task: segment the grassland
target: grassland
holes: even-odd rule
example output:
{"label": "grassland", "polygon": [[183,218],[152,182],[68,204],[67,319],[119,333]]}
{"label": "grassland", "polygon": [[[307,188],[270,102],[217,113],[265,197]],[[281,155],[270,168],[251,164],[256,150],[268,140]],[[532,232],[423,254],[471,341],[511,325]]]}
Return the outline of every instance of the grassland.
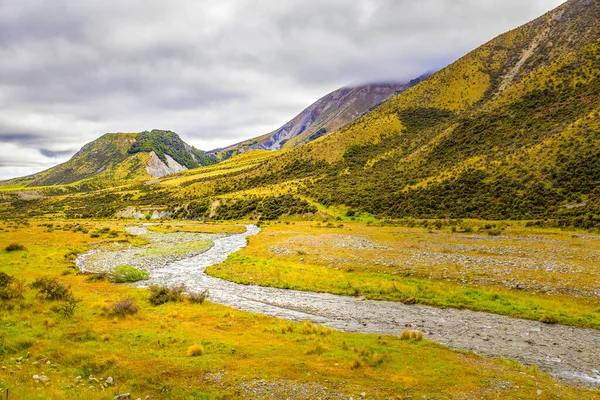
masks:
{"label": "grassland", "polygon": [[[289,323],[208,303],[194,304],[186,301],[154,307],[149,304],[147,291],[91,279],[76,274],[73,265],[74,255],[99,242],[126,242],[133,239],[126,235],[120,222],[106,221],[33,221],[25,224],[4,221],[0,226],[0,249],[11,243],[23,244],[25,251],[0,251],[0,271],[21,279],[28,285],[38,277],[54,277],[71,288],[79,302],[72,318],[52,310],[57,303],[40,299],[32,288],[25,287],[24,298],[2,301],[0,313],[0,389],[10,391],[11,398],[70,399],[106,399],[128,391],[135,397],[186,399],[222,398],[271,398],[297,392],[296,398],[307,398],[319,394],[326,398],[359,397],[362,391],[369,398],[417,397],[540,398],[594,398],[595,392],[560,385],[533,369],[525,369],[516,363],[486,360],[477,356],[453,351],[426,341],[402,340],[398,337],[344,334],[307,324]],[[114,304],[125,299],[131,299],[140,308],[134,316],[118,317],[111,311]],[[99,389],[109,376],[114,379],[114,385]],[[33,381],[33,375],[48,377],[47,383]],[[91,232],[101,232],[100,237],[92,237]],[[99,381],[89,380],[90,374]]]}
{"label": "grassland", "polygon": [[463,221],[462,225],[426,229],[347,222],[341,223],[289,222],[265,224],[260,234],[249,239],[249,246],[230,257],[225,263],[211,267],[206,271],[211,275],[243,284],[251,284],[364,297],[370,299],[411,302],[442,307],[464,308],[536,320],[549,320],[580,327],[600,328],[600,302],[597,295],[600,272],[598,261],[600,254],[600,237],[545,229],[524,228],[525,223],[499,223]]}

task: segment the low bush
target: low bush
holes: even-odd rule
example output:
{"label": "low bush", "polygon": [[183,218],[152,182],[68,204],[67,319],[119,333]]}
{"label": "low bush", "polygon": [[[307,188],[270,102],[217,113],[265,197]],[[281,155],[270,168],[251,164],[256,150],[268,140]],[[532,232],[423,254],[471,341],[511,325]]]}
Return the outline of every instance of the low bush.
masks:
{"label": "low bush", "polygon": [[118,302],[114,304],[111,308],[112,314],[116,315],[121,316],[133,315],[137,313],[139,309],[132,299],[126,299]]}
{"label": "low bush", "polygon": [[53,311],[67,318],[71,318],[75,314],[75,310],[80,300],[75,299],[74,297],[70,297],[64,302],[53,307],[52,306],[52,311]]}
{"label": "low bush", "polygon": [[104,272],[99,272],[101,273],[97,273],[91,274],[86,277],[86,281],[91,282],[96,282],[110,280],[110,276],[108,273]]}
{"label": "low bush", "polygon": [[150,303],[154,305],[159,305],[163,304],[167,302],[178,302],[183,301],[184,297],[183,293],[185,290],[185,286],[186,285],[182,284],[174,287],[170,287],[155,285],[151,285],[149,289],[151,293],[149,299]]}
{"label": "low bush", "polygon": [[15,243],[11,243],[4,249],[8,252],[19,251],[24,251],[26,247],[21,244]]}
{"label": "low bush", "polygon": [[62,300],[66,301],[72,299],[73,295],[71,289],[65,285],[61,283],[54,278],[43,277],[35,280],[31,285],[31,287],[39,292],[40,297],[47,300],[56,301]]}
{"label": "low bush", "polygon": [[555,316],[549,315],[543,315],[545,316],[541,317],[539,321],[545,324],[557,324],[558,322],[558,321]]}
{"label": "low bush", "polygon": [[0,299],[4,300],[19,299],[23,298],[25,290],[25,285],[24,281],[16,278],[3,272],[0,272]]}
{"label": "low bush", "polygon": [[201,292],[190,293],[187,297],[189,302],[199,304],[201,304],[208,298],[209,294],[209,290],[207,289]]}
{"label": "low bush", "polygon": [[136,282],[142,280],[149,279],[150,277],[149,273],[131,266],[123,265],[115,268],[112,273],[112,279],[115,283],[119,283]]}

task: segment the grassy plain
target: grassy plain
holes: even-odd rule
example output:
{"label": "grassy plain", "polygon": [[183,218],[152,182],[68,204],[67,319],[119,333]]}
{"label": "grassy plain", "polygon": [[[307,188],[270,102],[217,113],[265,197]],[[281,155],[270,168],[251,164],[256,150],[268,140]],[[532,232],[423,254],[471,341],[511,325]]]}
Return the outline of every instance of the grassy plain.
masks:
{"label": "grassy plain", "polygon": [[464,308],[529,319],[554,321],[574,326],[600,328],[600,303],[597,294],[600,277],[600,237],[556,230],[525,228],[523,223],[464,222],[455,233],[448,227],[427,229],[348,222],[343,223],[289,222],[265,224],[261,233],[249,239],[249,245],[222,264],[210,267],[207,271],[210,275],[241,283],[365,297],[371,299],[413,302],[441,307]]}
{"label": "grassy plain", "polygon": [[[52,310],[57,303],[41,299],[26,285],[23,299],[3,300],[0,309],[0,386],[3,397],[8,389],[12,399],[111,399],[117,394],[129,392],[135,398],[149,396],[156,399],[265,398],[287,397],[298,398],[358,398],[363,391],[367,398],[542,398],[594,398],[597,393],[560,384],[532,369],[526,369],[515,363],[489,360],[470,354],[452,351],[442,346],[425,341],[403,340],[397,337],[340,333],[308,324],[291,323],[263,316],[238,311],[210,303],[193,304],[188,301],[151,306],[147,300],[148,291],[79,276],[73,268],[73,258],[94,243],[135,240],[124,233],[122,222],[102,221],[32,221],[28,223],[0,222],[0,271],[24,280],[27,285],[39,277],[53,277],[71,287],[79,302],[72,318]],[[132,299],[139,309],[135,316],[117,317],[111,311],[114,304],[125,299]],[[301,226],[275,226],[269,228],[251,242],[251,250],[262,239],[282,228],[293,230]],[[11,243],[23,244],[26,250],[9,252],[3,249]],[[99,388],[110,375],[116,384],[103,389]],[[33,381],[33,375],[48,377],[47,383]],[[92,237],[91,232],[101,232],[100,237]],[[89,380],[90,374],[100,381]]]}

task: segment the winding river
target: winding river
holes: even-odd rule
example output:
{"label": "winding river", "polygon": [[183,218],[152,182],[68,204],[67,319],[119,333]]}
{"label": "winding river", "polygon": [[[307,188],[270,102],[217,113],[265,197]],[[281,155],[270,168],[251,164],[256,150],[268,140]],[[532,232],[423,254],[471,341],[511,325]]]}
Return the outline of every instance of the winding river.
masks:
{"label": "winding river", "polygon": [[[405,329],[422,330],[428,339],[455,349],[472,351],[489,357],[513,359],[528,365],[537,365],[558,379],[577,385],[600,388],[600,330],[582,329],[559,325],[548,325],[537,322],[466,310],[447,309],[382,301],[365,300],[358,298],[335,295],[238,284],[208,276],[204,270],[209,266],[223,262],[231,254],[246,246],[248,237],[259,233],[260,229],[254,225],[247,225],[246,233],[216,236],[213,246],[204,253],[149,270],[152,278],[135,285],[142,287],[152,284],[176,285],[184,283],[189,293],[209,289],[212,302],[242,310],[294,321],[307,320],[342,331],[366,333],[398,334]],[[93,270],[91,265],[82,268]],[[138,234],[143,234],[144,230],[139,230]]]}

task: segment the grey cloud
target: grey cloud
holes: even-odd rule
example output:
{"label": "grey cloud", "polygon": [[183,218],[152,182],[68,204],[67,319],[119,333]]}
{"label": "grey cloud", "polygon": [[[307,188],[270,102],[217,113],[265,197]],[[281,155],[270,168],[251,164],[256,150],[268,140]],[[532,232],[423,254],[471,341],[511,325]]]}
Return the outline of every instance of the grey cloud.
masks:
{"label": "grey cloud", "polygon": [[40,155],[41,153],[44,157],[51,158],[64,157],[69,156],[74,154],[77,150],[73,149],[64,150],[60,150],[56,151],[43,148],[39,149]]}
{"label": "grey cloud", "polygon": [[[4,0],[0,12],[0,105],[0,142],[16,144],[25,154],[33,153],[26,164],[45,167],[48,159],[42,151],[59,157],[108,131],[139,131],[160,126],[176,131],[188,142],[205,149],[219,147],[274,130],[318,98],[342,85],[387,80],[407,80],[441,67],[502,32],[520,25],[560,4],[562,0],[355,0],[316,0],[288,1],[260,0],[180,1],[171,3],[160,0],[89,0]],[[8,167],[13,160],[0,151],[0,165]]]}

